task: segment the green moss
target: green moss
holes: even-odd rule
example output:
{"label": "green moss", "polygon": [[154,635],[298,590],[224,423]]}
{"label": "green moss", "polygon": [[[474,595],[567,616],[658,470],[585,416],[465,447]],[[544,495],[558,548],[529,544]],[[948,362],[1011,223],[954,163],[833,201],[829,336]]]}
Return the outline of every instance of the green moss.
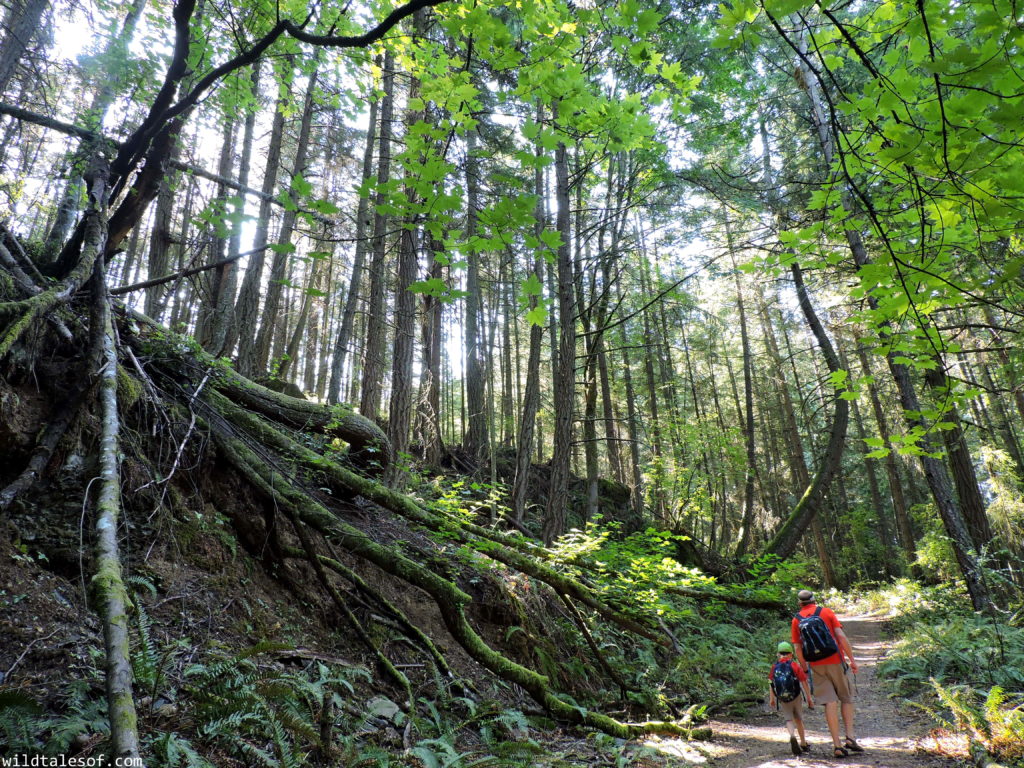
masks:
{"label": "green moss", "polygon": [[109,560],[102,560],[100,566],[90,580],[93,602],[102,611],[112,597],[117,598],[126,606],[131,604],[121,576],[120,570],[116,562]]}
{"label": "green moss", "polygon": [[142,383],[136,378],[129,374],[120,364],[117,369],[117,395],[118,401],[122,408],[129,408],[135,404],[141,397],[143,392]]}

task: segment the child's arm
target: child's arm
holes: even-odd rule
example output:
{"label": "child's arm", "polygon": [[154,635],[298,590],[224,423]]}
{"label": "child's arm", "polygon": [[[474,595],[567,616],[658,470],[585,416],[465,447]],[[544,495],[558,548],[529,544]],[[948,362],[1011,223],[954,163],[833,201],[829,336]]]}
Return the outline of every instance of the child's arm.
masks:
{"label": "child's arm", "polygon": [[806,679],[800,682],[806,699],[808,708],[813,710],[814,706],[813,699],[811,693],[807,680]]}
{"label": "child's arm", "polygon": [[774,689],[770,683],[769,685],[769,698],[768,700],[769,708],[774,708],[776,705],[776,698],[775,694]]}

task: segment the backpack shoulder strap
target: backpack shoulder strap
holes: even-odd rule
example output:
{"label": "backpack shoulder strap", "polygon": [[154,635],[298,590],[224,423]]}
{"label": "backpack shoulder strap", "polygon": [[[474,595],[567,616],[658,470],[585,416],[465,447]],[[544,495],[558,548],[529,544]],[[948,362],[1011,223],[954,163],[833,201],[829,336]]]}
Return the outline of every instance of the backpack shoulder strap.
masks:
{"label": "backpack shoulder strap", "polygon": [[820,615],[822,611],[822,607],[821,606],[817,606],[815,610],[813,615],[816,617],[820,616]]}

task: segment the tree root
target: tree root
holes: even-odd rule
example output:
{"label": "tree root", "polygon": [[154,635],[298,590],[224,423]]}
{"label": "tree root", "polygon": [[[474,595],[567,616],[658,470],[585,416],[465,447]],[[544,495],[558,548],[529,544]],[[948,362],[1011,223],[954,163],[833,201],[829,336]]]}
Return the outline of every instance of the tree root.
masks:
{"label": "tree root", "polygon": [[[291,515],[318,530],[347,551],[376,565],[386,572],[422,589],[433,599],[449,632],[474,659],[500,678],[520,686],[556,718],[598,729],[622,739],[654,731],[681,734],[691,731],[671,723],[624,724],[600,713],[587,711],[563,701],[550,688],[546,677],[509,659],[488,646],[470,625],[465,615],[465,608],[471,598],[452,583],[406,557],[371,540],[359,530],[339,519],[319,503],[293,485],[291,478],[258,457],[245,442],[223,428],[214,426],[214,435],[222,454],[250,482],[280,508],[288,508]],[[222,407],[229,411],[232,421],[240,419],[239,409],[211,393],[207,395],[218,412]],[[278,433],[277,444],[291,442]],[[264,430],[272,433],[278,431],[264,424]],[[296,445],[288,450],[294,455],[300,447]],[[262,441],[263,434],[255,435]]]}
{"label": "tree root", "polygon": [[[208,354],[190,344],[187,348],[189,356],[203,368],[217,371],[212,385],[231,399],[274,422],[293,429],[314,431],[342,440],[349,445],[348,459],[362,470],[375,475],[381,473],[386,466],[390,450],[388,437],[374,422],[342,406],[328,406],[279,393],[245,378],[226,365],[221,364]],[[174,343],[175,336],[153,320],[140,312],[133,310],[126,312],[132,319],[155,332],[145,335],[145,346],[137,338],[131,340],[141,354],[156,348],[166,359],[183,361],[183,345]]]}
{"label": "tree root", "polygon": [[42,433],[25,468],[18,477],[0,491],[0,525],[2,525],[3,515],[19,495],[30,488],[40,476],[51,458],[57,446],[81,407],[87,387],[78,387],[58,408],[54,414],[49,417]]}
{"label": "tree root", "polygon": [[621,699],[625,701],[627,692],[636,689],[629,686],[607,661],[601,652],[584,618],[576,607],[566,595],[560,593],[558,596],[565,606],[575,624],[584,638],[595,659],[608,676],[619,686]]}
{"label": "tree root", "polygon": [[368,634],[356,617],[347,606],[328,576],[302,523],[289,514],[291,508],[286,504],[284,508],[302,545],[304,557],[314,570],[335,606],[346,619],[359,639],[370,649],[387,675],[405,691],[407,706],[411,707],[415,704],[411,685],[406,675],[397,669]]}
{"label": "tree root", "polygon": [[277,423],[299,430],[313,430],[341,439],[349,444],[349,460],[365,471],[377,474],[386,468],[390,451],[388,437],[374,422],[348,409],[339,406],[329,407],[276,392],[246,379],[230,369],[221,369],[214,386],[237,402]]}
{"label": "tree root", "polygon": [[0,357],[6,354],[33,322],[59,305],[70,300],[92,274],[94,265],[106,242],[106,225],[102,215],[94,208],[86,212],[83,223],[84,237],[82,248],[77,263],[66,279],[54,286],[21,300],[0,302],[0,317],[16,316],[0,337]]}
{"label": "tree root", "polygon": [[[320,554],[317,558],[324,566],[333,571],[348,581],[385,609],[397,622],[409,639],[427,651],[433,662],[444,675],[451,678],[453,674],[445,658],[426,634],[408,619],[404,612],[385,598],[380,592],[369,585],[355,572],[337,560]],[[293,551],[286,549],[286,554],[292,557]],[[296,556],[306,556],[300,551]]]}
{"label": "tree root", "polygon": [[222,395],[210,392],[206,397],[215,409],[238,427],[275,449],[300,461],[309,470],[322,473],[343,492],[361,496],[427,529],[452,538],[493,559],[549,585],[557,592],[569,595],[618,626],[667,647],[672,643],[661,634],[602,602],[591,590],[576,580],[549,567],[532,558],[492,540],[482,541],[469,535],[477,526],[463,527],[458,521],[441,517],[421,507],[408,497],[347,469],[290,439],[279,430],[236,405]]}
{"label": "tree root", "polygon": [[[410,498],[313,451],[284,433],[271,422],[294,428],[311,428],[359,443],[365,420],[342,418],[339,423],[337,411],[279,394],[255,384],[218,365],[218,374],[200,399],[209,410],[207,422],[219,451],[245,480],[299,525],[306,524],[349,553],[430,595],[450,633],[471,657],[501,679],[521,687],[557,719],[594,728],[623,739],[655,732],[690,737],[695,730],[672,723],[623,723],[605,715],[569,704],[550,688],[549,678],[513,661],[490,647],[471,626],[464,611],[472,598],[452,582],[393,548],[374,542],[364,532],[341,519],[300,486],[299,471],[323,476],[327,485],[346,497],[361,496],[408,520],[531,577],[587,607],[619,627],[669,647],[670,643],[657,629],[604,603],[589,586],[541,561],[551,555],[517,537],[459,521],[425,509]],[[317,562],[347,578],[345,567],[331,558],[316,555]],[[168,358],[182,358],[182,347],[168,344]],[[312,558],[310,550],[291,551],[285,546],[285,555]],[[236,399],[259,413],[254,413],[234,403]],[[170,338],[161,328],[158,340]],[[374,449],[381,445],[374,436]],[[434,648],[430,655],[441,657]]]}

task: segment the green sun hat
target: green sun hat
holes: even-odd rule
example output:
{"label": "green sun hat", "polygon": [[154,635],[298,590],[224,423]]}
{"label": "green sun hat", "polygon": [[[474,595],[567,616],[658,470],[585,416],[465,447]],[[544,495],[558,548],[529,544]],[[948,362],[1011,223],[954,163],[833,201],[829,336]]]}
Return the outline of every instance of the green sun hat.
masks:
{"label": "green sun hat", "polygon": [[783,653],[792,654],[793,652],[793,647],[790,642],[783,641],[778,644],[777,648],[777,652],[781,654]]}

